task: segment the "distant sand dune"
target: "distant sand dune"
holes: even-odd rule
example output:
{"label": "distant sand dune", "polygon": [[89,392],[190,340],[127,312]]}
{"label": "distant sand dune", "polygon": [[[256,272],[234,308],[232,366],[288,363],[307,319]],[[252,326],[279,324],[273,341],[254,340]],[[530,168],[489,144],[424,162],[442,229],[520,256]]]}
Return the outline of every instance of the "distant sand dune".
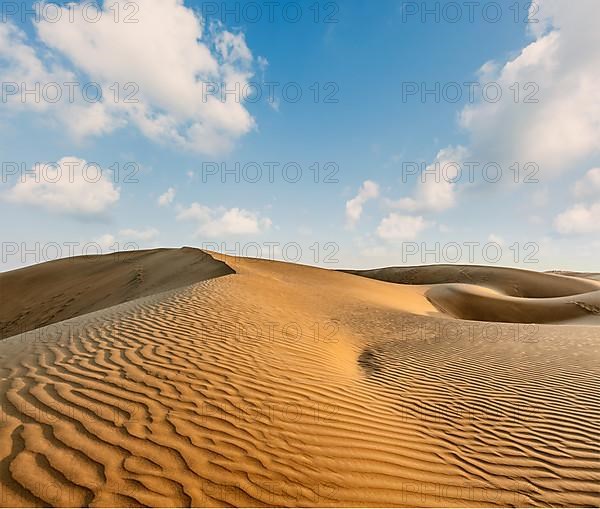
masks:
{"label": "distant sand dune", "polygon": [[594,292],[563,297],[547,298],[524,298],[507,296],[499,292],[472,285],[448,284],[433,287],[427,293],[428,299],[439,309],[457,318],[480,321],[518,323],[557,323],[571,321],[583,322],[600,325],[600,289]]}
{"label": "distant sand dune", "polygon": [[[0,392],[3,412],[0,430],[0,481],[2,506],[429,506],[599,506],[600,459],[597,440],[600,435],[600,329],[592,326],[496,324],[458,320],[440,312],[425,296],[436,287],[393,284],[343,273],[274,262],[213,257],[231,267],[228,277],[213,278],[132,300],[0,341]],[[175,251],[165,254],[160,267],[181,255]],[[101,285],[108,275],[101,271],[96,282]]]}
{"label": "distant sand dune", "polygon": [[533,272],[510,268],[492,267],[440,265],[436,266],[386,268],[363,271],[347,271],[353,274],[379,280],[402,284],[425,285],[432,286],[425,295],[437,308],[453,317],[468,320],[514,323],[584,323],[600,325],[600,283],[591,278],[569,277],[577,273],[570,273],[563,275]]}
{"label": "distant sand dune", "polygon": [[600,289],[600,283],[553,274],[535,272],[518,269],[498,267],[448,265],[433,265],[435,266],[395,267],[358,271],[346,271],[349,273],[388,282],[416,285],[433,285],[450,283],[469,284],[490,288],[513,297],[542,298],[567,296],[595,291]]}

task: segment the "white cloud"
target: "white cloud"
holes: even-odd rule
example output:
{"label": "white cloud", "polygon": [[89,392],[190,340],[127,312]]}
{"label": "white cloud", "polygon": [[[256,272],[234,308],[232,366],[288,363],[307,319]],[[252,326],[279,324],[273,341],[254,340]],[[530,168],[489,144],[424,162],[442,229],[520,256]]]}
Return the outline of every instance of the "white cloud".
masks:
{"label": "white cloud", "polygon": [[101,249],[101,254],[106,254],[111,251],[116,244],[116,238],[111,234],[105,234],[100,237],[92,240],[94,243],[98,244]]}
{"label": "white cloud", "polygon": [[554,223],[555,228],[559,233],[567,235],[572,234],[583,234],[596,232],[600,232],[600,202],[589,205],[582,204],[576,204],[556,217]]}
{"label": "white cloud", "polygon": [[157,238],[160,232],[154,228],[146,228],[145,230],[125,229],[119,231],[119,237],[130,240],[138,240],[142,241],[149,242]]}
{"label": "white cloud", "polygon": [[177,216],[177,220],[190,220],[203,223],[210,221],[213,211],[208,207],[195,202],[189,207],[181,210]]}
{"label": "white cloud", "polygon": [[[496,103],[482,101],[465,107],[461,114],[461,124],[470,134],[470,149],[477,158],[484,161],[495,161],[504,165],[532,162],[537,163],[545,176],[574,169],[577,163],[600,151],[600,101],[596,100],[597,84],[600,80],[600,31],[596,25],[600,15],[600,3],[595,0],[581,0],[573,3],[560,0],[539,0],[531,5],[540,11],[534,15],[541,23],[530,25],[535,39],[513,59],[503,64],[487,63],[480,71],[481,83],[497,82],[502,90],[502,98]],[[514,89],[515,83],[520,88],[520,97],[515,101]],[[537,102],[523,102],[528,98]]]}
{"label": "white cloud", "polygon": [[573,193],[579,199],[591,197],[600,196],[600,168],[595,168],[588,171],[583,178],[579,180],[574,184]]}
{"label": "white cloud", "polygon": [[[79,93],[75,92],[77,86],[72,84],[81,81],[73,71],[66,69],[57,63],[55,58],[49,57],[46,63],[41,59],[34,48],[28,44],[26,33],[9,22],[0,23],[0,78],[3,83],[3,99],[5,112],[14,112],[21,110],[31,111],[40,114],[51,114],[50,118],[57,122],[76,139],[90,135],[99,135],[109,132],[122,123],[112,118],[104,104],[99,102],[86,102],[79,87]],[[95,93],[89,92],[92,97]]]}
{"label": "white cloud", "polygon": [[198,227],[196,234],[199,236],[214,237],[233,235],[243,235],[258,234],[269,229],[272,225],[272,221],[268,218],[262,217],[258,213],[238,208],[225,209],[221,207],[216,209],[212,209],[198,203],[194,203],[189,207],[181,210],[177,216],[177,220],[186,220],[195,222]]}
{"label": "white cloud", "polygon": [[[35,82],[97,82],[102,86],[103,100],[92,104],[84,101],[74,103],[40,104],[35,107],[51,111],[62,124],[78,137],[105,134],[125,125],[134,125],[149,139],[209,154],[228,150],[236,140],[254,128],[255,122],[238,96],[210,93],[212,85],[243,89],[251,77],[254,60],[243,34],[230,32],[220,26],[205,27],[202,19],[179,0],[136,0],[138,23],[114,22],[116,4],[124,16],[125,0],[108,0],[102,3],[102,14],[97,22],[91,24],[82,14],[89,5],[84,2],[63,7],[59,21],[42,20],[35,24],[39,40],[45,45],[38,54],[24,32],[9,23],[0,25],[0,77],[2,81]],[[49,66],[46,62],[56,62],[62,56],[64,64]],[[22,105],[20,101],[12,100],[13,108]],[[115,101],[115,83],[120,93]],[[131,93],[130,102],[124,101]]]}
{"label": "white cloud", "polygon": [[266,71],[266,70],[269,65],[268,59],[267,58],[262,56],[258,56],[257,59],[257,64],[259,68],[262,72]]}
{"label": "white cloud", "polygon": [[11,202],[36,207],[41,207],[53,212],[88,217],[99,217],[105,215],[119,199],[120,191],[110,179],[109,175],[99,167],[76,157],[66,157],[54,164],[37,164],[18,182],[6,192],[5,199]]}
{"label": "white cloud", "polygon": [[267,103],[274,111],[279,112],[280,110],[280,102],[279,98],[275,97],[270,97],[267,99]]}
{"label": "white cloud", "polygon": [[406,216],[392,213],[383,219],[377,229],[377,235],[381,238],[388,241],[399,240],[414,240],[420,233],[432,225],[420,216]]}
{"label": "white cloud", "polygon": [[388,204],[392,207],[414,212],[439,212],[453,207],[456,202],[456,187],[461,175],[463,163],[468,151],[462,146],[450,146],[440,150],[433,163],[426,168],[417,184],[414,197],[403,198],[397,201],[389,201]]}
{"label": "white cloud", "polygon": [[[582,234],[600,232],[600,202],[586,204],[581,202],[575,204],[568,209],[556,216],[554,220],[554,227],[557,232],[565,235]],[[581,179],[575,182],[572,191],[574,196],[579,199],[592,198],[598,198],[600,195],[600,168],[593,168],[586,173]]]}
{"label": "white cloud", "polygon": [[366,202],[379,196],[379,187],[375,182],[367,180],[362,185],[356,197],[346,202],[346,218],[349,226],[354,226],[358,221],[362,215],[363,207]]}
{"label": "white cloud", "polygon": [[176,192],[174,188],[169,188],[167,191],[158,198],[158,202],[159,206],[167,206],[171,204],[175,198]]}

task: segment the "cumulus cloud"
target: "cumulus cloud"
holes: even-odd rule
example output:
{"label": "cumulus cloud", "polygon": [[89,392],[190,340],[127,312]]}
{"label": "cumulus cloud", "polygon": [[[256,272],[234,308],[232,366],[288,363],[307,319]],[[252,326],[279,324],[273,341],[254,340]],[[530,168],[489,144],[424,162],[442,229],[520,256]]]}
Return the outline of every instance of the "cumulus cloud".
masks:
{"label": "cumulus cloud", "polygon": [[418,182],[414,196],[387,203],[392,207],[414,212],[441,212],[454,206],[456,202],[456,189],[457,183],[461,176],[461,166],[467,155],[467,148],[460,146],[456,147],[450,146],[440,150],[433,163],[428,166],[422,174]]}
{"label": "cumulus cloud", "polygon": [[80,81],[76,73],[63,67],[51,55],[46,63],[28,43],[26,34],[10,22],[0,23],[0,78],[2,82],[2,100],[6,113],[24,110],[43,115],[49,114],[51,119],[57,122],[73,137],[77,139],[90,135],[100,135],[112,131],[116,126],[123,125],[121,120],[112,118],[104,104],[85,100],[80,88],[76,94],[77,85]]}
{"label": "cumulus cloud", "polygon": [[84,160],[73,157],[64,157],[57,163],[37,164],[29,171],[11,188],[6,192],[4,197],[9,202],[43,208],[52,212],[60,213],[88,218],[104,216],[120,198],[120,191],[110,179],[109,174],[96,165],[89,164]]}
{"label": "cumulus cloud", "polygon": [[[563,212],[556,216],[554,220],[554,227],[557,232],[564,235],[573,235],[600,232],[600,202],[596,201],[591,203],[578,202]],[[574,196],[580,200],[584,200],[587,198],[598,198],[600,195],[600,168],[593,168],[587,172],[582,178],[575,182],[572,191]]]}
{"label": "cumulus cloud", "polygon": [[175,198],[176,192],[174,188],[169,188],[167,191],[158,198],[158,202],[159,206],[167,206],[171,204]]}
{"label": "cumulus cloud", "polygon": [[377,235],[382,239],[389,241],[402,240],[414,240],[420,233],[431,225],[421,216],[411,216],[401,215],[392,213],[383,219],[377,229]]}
{"label": "cumulus cloud", "polygon": [[262,217],[258,213],[238,208],[226,209],[222,207],[214,209],[198,203],[192,203],[189,207],[181,210],[177,216],[177,220],[184,220],[191,221],[197,224],[197,228],[196,235],[207,237],[217,237],[231,235],[245,235],[258,234],[269,229],[272,225],[272,221],[268,218]]}
{"label": "cumulus cloud", "polygon": [[114,247],[117,246],[117,239],[111,234],[107,233],[97,238],[93,239],[93,243],[97,244],[101,250],[101,254],[111,252]]}
{"label": "cumulus cloud", "polygon": [[[238,96],[220,94],[213,87],[242,90],[253,74],[254,59],[242,33],[229,32],[220,25],[205,26],[203,20],[180,0],[137,0],[136,23],[114,22],[114,11],[125,13],[126,0],[108,0],[102,3],[99,20],[93,24],[84,18],[89,6],[84,2],[63,6],[59,21],[41,20],[35,24],[38,39],[44,46],[37,51],[24,32],[9,22],[0,26],[0,77],[5,81],[32,83],[96,82],[102,86],[103,100],[91,103],[84,101],[38,105],[34,107],[50,110],[75,136],[82,137],[107,133],[126,125],[133,125],[150,139],[209,154],[228,150],[237,139],[252,130],[255,122]],[[12,100],[13,107],[23,106],[20,100]],[[60,58],[63,63],[51,66],[46,62],[58,62]]]}
{"label": "cumulus cloud", "polygon": [[579,180],[574,184],[573,191],[574,196],[580,199],[597,196],[600,196],[600,168],[595,168],[588,171],[583,178]]}
{"label": "cumulus cloud", "polygon": [[581,234],[600,232],[600,202],[589,205],[581,204],[577,204],[560,214],[555,219],[554,224],[555,230],[564,235]]}
{"label": "cumulus cloud", "polygon": [[379,186],[374,182],[368,180],[364,182],[359,190],[358,195],[352,199],[346,202],[346,218],[349,226],[354,226],[360,218],[362,214],[363,208],[366,202],[379,196]]}
{"label": "cumulus cloud", "polygon": [[[574,169],[577,163],[600,151],[600,101],[595,100],[600,74],[600,32],[597,27],[597,20],[600,16],[600,3],[595,0],[583,0],[576,2],[565,2],[561,0],[539,0],[532,4],[532,9],[540,9],[533,16],[541,21],[530,25],[533,39],[515,58],[504,63],[489,62],[480,69],[480,83],[496,82],[502,90],[502,98],[496,102],[481,101],[465,107],[460,116],[460,123],[470,133],[470,148],[478,159],[505,164],[535,162],[546,176]],[[519,97],[514,95],[518,87]]]}

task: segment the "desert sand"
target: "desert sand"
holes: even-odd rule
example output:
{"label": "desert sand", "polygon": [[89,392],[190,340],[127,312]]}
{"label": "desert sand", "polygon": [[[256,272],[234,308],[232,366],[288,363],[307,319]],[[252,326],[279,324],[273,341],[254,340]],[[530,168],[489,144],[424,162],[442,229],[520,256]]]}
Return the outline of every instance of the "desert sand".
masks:
{"label": "desert sand", "polygon": [[577,274],[548,274],[488,267],[413,267],[347,273],[263,260],[237,259],[187,248],[63,260],[0,274],[0,396],[3,400],[0,433],[0,504],[6,506],[408,506],[412,507],[553,506],[600,506],[600,282]]}
{"label": "desert sand", "polygon": [[581,323],[600,324],[600,284],[595,280],[598,274],[549,274],[509,268],[495,267],[438,265],[434,266],[385,268],[366,271],[347,271],[350,273],[379,280],[402,284],[430,285],[431,289],[425,295],[439,310],[456,318],[471,320],[493,322],[545,324],[550,323]]}

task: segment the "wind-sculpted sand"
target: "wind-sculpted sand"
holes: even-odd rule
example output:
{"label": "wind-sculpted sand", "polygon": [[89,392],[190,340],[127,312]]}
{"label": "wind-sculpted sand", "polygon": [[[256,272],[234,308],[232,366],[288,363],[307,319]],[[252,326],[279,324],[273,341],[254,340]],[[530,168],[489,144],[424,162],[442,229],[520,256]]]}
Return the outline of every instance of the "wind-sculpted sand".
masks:
{"label": "wind-sculpted sand", "polygon": [[0,293],[2,300],[0,307],[0,339],[21,333],[142,297],[232,273],[231,268],[202,251],[190,248],[122,252],[106,255],[72,257],[0,274]]}
{"label": "wind-sculpted sand", "polygon": [[[2,506],[470,506],[599,506],[600,328],[590,325],[547,325],[466,321],[452,317],[429,295],[435,284],[397,284],[344,273],[275,262],[221,258],[230,268],[221,276],[138,298],[79,316],[67,305],[68,319],[0,341],[0,381],[3,413],[0,429],[0,481]],[[561,298],[590,292],[579,279],[563,277],[570,289]],[[466,284],[449,276],[442,285]],[[5,322],[18,311],[7,311],[2,301]],[[537,275],[525,272],[520,286]],[[543,299],[528,292],[518,298]],[[99,272],[99,282],[109,276]]]}
{"label": "wind-sculpted sand", "polygon": [[402,284],[430,285],[426,294],[428,300],[444,313],[459,319],[494,322],[543,324],[550,323],[571,323],[600,325],[600,282],[594,281],[594,274],[564,273],[569,275],[539,273],[509,268],[493,267],[440,265],[436,266],[384,268],[365,271],[347,271],[353,274],[378,280]]}

